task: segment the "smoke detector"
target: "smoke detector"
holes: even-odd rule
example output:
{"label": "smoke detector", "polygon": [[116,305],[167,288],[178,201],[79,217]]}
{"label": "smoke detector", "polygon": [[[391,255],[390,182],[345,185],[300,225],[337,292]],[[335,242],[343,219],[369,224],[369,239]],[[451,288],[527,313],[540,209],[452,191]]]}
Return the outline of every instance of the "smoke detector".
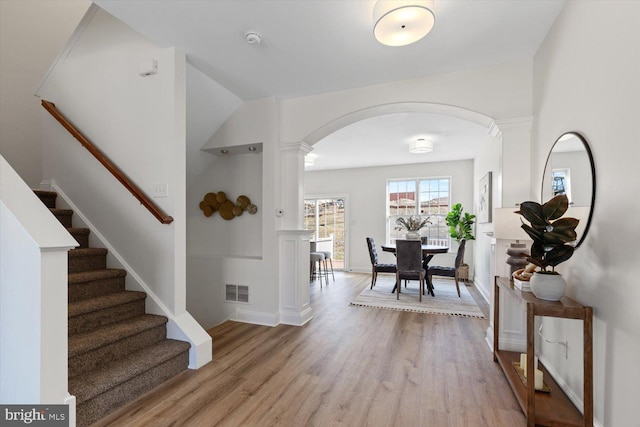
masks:
{"label": "smoke detector", "polygon": [[245,34],[244,36],[247,43],[251,44],[255,44],[257,45],[261,43],[261,38],[260,34],[251,31],[246,33]]}

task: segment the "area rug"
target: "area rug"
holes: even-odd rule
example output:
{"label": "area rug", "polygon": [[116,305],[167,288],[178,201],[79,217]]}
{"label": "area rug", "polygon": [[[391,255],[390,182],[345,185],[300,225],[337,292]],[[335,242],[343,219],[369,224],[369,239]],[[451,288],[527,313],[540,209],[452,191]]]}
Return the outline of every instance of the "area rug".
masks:
{"label": "area rug", "polygon": [[364,289],[349,305],[356,306],[404,311],[450,315],[479,318],[486,318],[464,284],[460,282],[461,297],[458,297],[454,280],[440,280],[434,279],[434,289],[435,297],[428,295],[423,295],[422,302],[419,302],[418,281],[409,281],[407,288],[403,285],[399,300],[397,300],[396,293],[390,293],[395,283],[395,278],[379,277],[375,287],[371,291],[369,283]]}

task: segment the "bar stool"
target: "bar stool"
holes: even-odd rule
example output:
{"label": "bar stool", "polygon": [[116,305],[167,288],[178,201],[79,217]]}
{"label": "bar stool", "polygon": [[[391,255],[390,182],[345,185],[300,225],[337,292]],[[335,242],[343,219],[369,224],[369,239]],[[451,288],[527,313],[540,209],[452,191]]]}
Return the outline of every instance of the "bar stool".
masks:
{"label": "bar stool", "polygon": [[324,256],[324,265],[327,276],[328,278],[328,273],[327,262],[328,260],[331,270],[330,270],[332,277],[333,281],[335,282],[335,278],[333,270],[332,259],[332,251],[319,251],[320,254],[321,252]]}
{"label": "bar stool", "polygon": [[[321,289],[322,287],[322,277],[324,276],[326,282],[328,285],[328,273],[325,267],[323,270],[323,265],[326,263],[325,258],[323,253],[319,252],[310,252],[310,280],[312,281],[318,278],[320,281]],[[317,264],[317,270],[316,267],[316,262]]]}

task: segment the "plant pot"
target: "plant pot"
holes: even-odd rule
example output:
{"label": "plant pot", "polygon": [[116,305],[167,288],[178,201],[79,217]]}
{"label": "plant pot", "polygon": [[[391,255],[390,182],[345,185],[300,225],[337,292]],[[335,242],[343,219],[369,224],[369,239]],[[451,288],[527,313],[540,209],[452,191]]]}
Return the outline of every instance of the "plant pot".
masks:
{"label": "plant pot", "polygon": [[564,295],[566,288],[566,281],[560,274],[544,274],[536,271],[533,275],[530,281],[531,290],[536,297],[543,300],[552,301],[559,301]]}
{"label": "plant pot", "polygon": [[410,231],[406,233],[405,238],[407,240],[421,240],[421,235],[419,231]]}
{"label": "plant pot", "polygon": [[468,283],[469,277],[469,265],[467,264],[461,264],[459,268],[458,269],[458,276],[459,280],[462,280],[468,287],[471,283]]}

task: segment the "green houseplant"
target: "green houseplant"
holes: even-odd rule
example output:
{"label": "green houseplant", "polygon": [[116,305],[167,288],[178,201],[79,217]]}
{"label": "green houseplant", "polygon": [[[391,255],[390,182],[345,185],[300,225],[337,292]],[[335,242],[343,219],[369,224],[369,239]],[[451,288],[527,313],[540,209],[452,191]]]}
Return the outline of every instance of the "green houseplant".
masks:
{"label": "green houseplant", "polygon": [[424,219],[418,216],[410,216],[407,218],[400,217],[396,219],[396,230],[407,230],[406,239],[420,239],[420,230],[430,224],[431,224],[429,217],[425,218]]}
{"label": "green houseplant", "polygon": [[562,217],[566,212],[569,206],[567,195],[557,195],[542,205],[536,202],[530,201],[523,202],[515,213],[521,215],[529,224],[522,221],[522,227],[533,241],[531,248],[531,255],[527,257],[527,261],[539,267],[540,271],[535,272],[531,280],[531,289],[538,298],[555,301],[561,298],[566,287],[566,283],[560,274],[555,271],[555,267],[570,258],[574,252],[574,246],[577,236],[575,229],[580,221],[576,218]]}
{"label": "green houseplant", "polygon": [[446,223],[449,228],[449,235],[459,243],[462,239],[467,240],[475,240],[473,233],[473,226],[476,216],[468,213],[469,212],[462,213],[463,209],[462,205],[459,203],[452,206],[451,210],[447,215],[445,219]]}
{"label": "green houseplant", "polygon": [[[459,244],[461,240],[475,240],[473,232],[473,226],[476,216],[467,212],[463,213],[463,208],[461,203],[458,203],[452,206],[451,210],[447,215],[445,219],[446,223],[449,228],[449,235]],[[469,275],[469,266],[464,263],[464,255],[463,253],[462,263],[459,269],[459,278],[466,281]]]}

